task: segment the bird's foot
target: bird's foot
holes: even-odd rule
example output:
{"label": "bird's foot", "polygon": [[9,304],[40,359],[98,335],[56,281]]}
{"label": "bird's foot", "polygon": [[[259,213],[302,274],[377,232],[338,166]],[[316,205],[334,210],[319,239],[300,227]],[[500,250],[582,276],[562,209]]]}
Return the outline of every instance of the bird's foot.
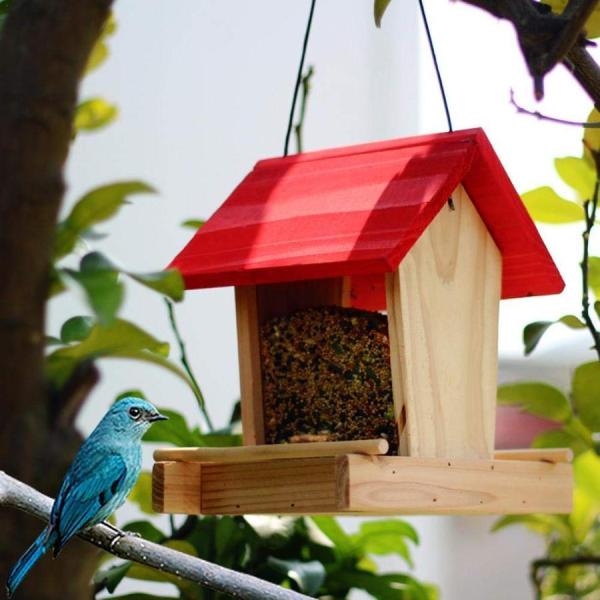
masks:
{"label": "bird's foot", "polygon": [[102,524],[109,528],[109,529],[115,533],[115,535],[111,541],[109,546],[110,550],[114,550],[114,548],[119,541],[123,538],[127,537],[140,538],[141,536],[138,532],[128,531],[124,531],[116,527],[107,521],[103,521]]}

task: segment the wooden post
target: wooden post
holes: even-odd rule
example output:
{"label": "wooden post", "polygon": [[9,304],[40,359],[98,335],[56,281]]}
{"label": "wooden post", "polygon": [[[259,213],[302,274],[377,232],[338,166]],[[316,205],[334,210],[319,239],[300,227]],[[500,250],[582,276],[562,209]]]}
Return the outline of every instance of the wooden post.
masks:
{"label": "wooden post", "polygon": [[464,189],[460,186],[453,195],[454,211],[445,205],[401,263],[397,272],[387,275],[386,286],[395,413],[399,428],[401,453],[416,457],[491,458],[493,454],[497,375],[497,330],[502,264],[500,253]]}
{"label": "wooden post", "polygon": [[272,317],[286,315],[294,311],[313,306],[333,305],[350,306],[350,287],[348,278],[327,279],[249,286],[236,287],[235,294],[238,341],[243,439],[245,445],[265,444],[260,349],[260,326]]}
{"label": "wooden post", "polygon": [[245,445],[264,444],[264,429],[260,351],[259,327],[257,301],[257,294],[255,286],[236,287],[235,293],[240,377],[241,407],[243,431],[243,440]]}

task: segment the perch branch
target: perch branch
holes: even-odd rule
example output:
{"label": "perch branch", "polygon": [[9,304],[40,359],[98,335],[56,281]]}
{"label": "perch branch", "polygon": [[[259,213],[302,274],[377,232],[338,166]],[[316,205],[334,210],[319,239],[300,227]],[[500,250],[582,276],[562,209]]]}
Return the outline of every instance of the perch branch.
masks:
{"label": "perch branch", "polygon": [[[233,597],[248,600],[306,600],[310,597],[262,580],[250,575],[243,574],[206,561],[139,538],[129,537],[121,538],[113,544],[113,540],[118,536],[109,528],[103,525],[98,525],[80,534],[81,538],[110,553],[123,559],[137,562],[190,581]],[[0,471],[0,505],[19,509],[47,522],[53,500],[32,488]]]}
{"label": "perch branch", "polygon": [[586,21],[597,4],[597,0],[571,0],[562,14],[554,14],[546,4],[528,0],[461,0],[466,3],[484,10],[493,16],[510,21],[515,28],[528,69],[533,79],[535,96],[539,101],[543,96],[543,77],[558,64],[563,63],[570,71],[596,105],[600,105],[600,70],[594,60],[584,47],[588,43],[583,33]]}

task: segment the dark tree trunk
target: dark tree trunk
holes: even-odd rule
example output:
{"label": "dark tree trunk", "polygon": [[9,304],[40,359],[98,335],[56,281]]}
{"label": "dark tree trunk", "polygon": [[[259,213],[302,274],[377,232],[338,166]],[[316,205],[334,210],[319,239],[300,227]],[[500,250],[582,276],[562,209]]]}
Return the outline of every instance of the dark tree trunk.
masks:
{"label": "dark tree trunk", "polygon": [[[71,424],[60,418],[60,405],[52,404],[45,390],[43,368],[45,304],[55,223],[64,191],[63,168],[72,136],[72,121],[77,98],[78,85],[90,52],[109,13],[112,0],[14,0],[0,37],[0,468],[50,494],[54,494],[79,440]],[[88,546],[76,541],[56,563],[43,562],[23,588],[22,598],[80,600],[90,596],[89,579],[97,561],[97,554]],[[0,516],[0,578],[4,580],[11,565],[42,528],[40,523],[24,515],[3,511]]]}

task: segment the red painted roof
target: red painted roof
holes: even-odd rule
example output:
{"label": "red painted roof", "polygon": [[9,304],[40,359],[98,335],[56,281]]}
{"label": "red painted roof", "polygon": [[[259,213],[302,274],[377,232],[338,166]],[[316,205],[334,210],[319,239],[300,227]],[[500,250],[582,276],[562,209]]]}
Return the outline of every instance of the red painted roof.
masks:
{"label": "red painted roof", "polygon": [[187,289],[223,286],[257,284],[352,275],[358,305],[365,307],[381,307],[382,273],[393,271],[441,208],[458,184],[463,184],[503,256],[502,296],[506,298],[559,293],[565,284],[483,130],[473,129],[334,149],[260,161],[170,265],[182,270]]}

